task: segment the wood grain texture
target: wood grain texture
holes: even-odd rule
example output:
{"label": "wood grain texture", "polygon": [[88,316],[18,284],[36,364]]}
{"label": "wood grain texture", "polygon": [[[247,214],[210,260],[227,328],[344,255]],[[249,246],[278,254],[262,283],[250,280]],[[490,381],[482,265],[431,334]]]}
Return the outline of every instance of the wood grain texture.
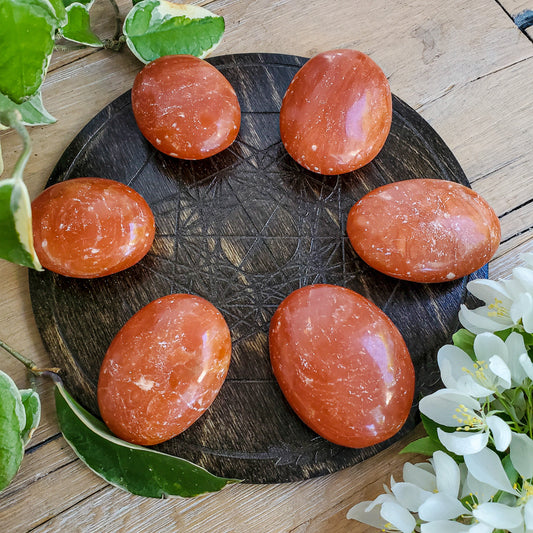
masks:
{"label": "wood grain texture", "polygon": [[35,317],[54,365],[59,366],[67,388],[97,416],[96,389],[100,364],[112,338],[135,312],[157,298],[174,293],[196,293],[213,303],[224,315],[232,333],[233,349],[229,374],[219,395],[208,411],[183,434],[156,448],[198,463],[218,475],[243,479],[249,482],[286,482],[330,473],[370,457],[414,427],[417,401],[401,434],[382,444],[363,449],[349,449],[331,444],[310,431],[287,405],[271,371],[267,341],[270,318],[277,307],[292,290],[313,283],[331,283],[349,287],[373,301],[388,314],[405,338],[417,375],[415,398],[433,391],[439,382],[434,353],[449,340],[457,327],[458,306],[465,301],[467,281],[475,275],[450,283],[427,285],[399,281],[377,273],[355,255],[346,235],[346,215],[354,203],[373,188],[398,180],[423,177],[447,179],[469,185],[452,153],[426,122],[408,106],[394,97],[392,127],[385,146],[373,162],[354,172],[337,177],[320,176],[301,168],[286,152],[279,138],[279,109],[287,86],[306,59],[272,54],[244,54],[214,57],[212,63],[225,75],[237,92],[242,114],[240,135],[229,149],[202,162],[181,161],[161,154],[144,139],[135,124],[128,92],[108,106],[83,129],[60,159],[47,185],[82,176],[97,176],[122,181],[144,195],[156,218],[156,236],[151,252],[138,265],[119,274],[95,280],[77,280],[46,272],[30,272],[30,290]]}
{"label": "wood grain texture", "polygon": [[[226,16],[227,31],[216,54],[244,52],[268,52],[312,56],[315,52],[345,46],[371,54],[389,76],[393,92],[422,114],[451,148],[477,192],[486,176],[497,176],[485,190],[501,205],[498,212],[508,237],[490,266],[490,277],[509,277],[521,251],[533,251],[531,220],[520,206],[531,199],[530,189],[533,166],[531,128],[515,128],[515,124],[532,124],[532,66],[524,61],[533,57],[533,45],[501,7],[514,0],[466,2],[458,0],[411,0],[407,2],[343,0],[333,3],[315,1],[221,0],[197,2]],[[345,513],[355,502],[376,497],[393,473],[398,480],[406,457],[397,455],[400,444],[364,462],[330,475],[303,482],[274,485],[244,485],[191,501],[148,501],[128,496],[119,490],[109,487],[76,460],[65,444],[56,449],[51,439],[58,438],[49,382],[39,381],[45,407],[41,425],[30,446],[42,449],[40,461],[25,460],[19,475],[29,482],[15,485],[15,491],[0,494],[0,521],[16,533],[29,531],[38,525],[38,532],[176,531],[178,522],[182,531],[259,532],[368,532],[376,530],[345,519]],[[81,128],[105,106],[130,88],[134,77],[142,65],[125,50],[119,54],[97,50],[84,57],[83,52],[57,53],[53,64],[58,65],[48,77],[43,90],[45,105],[59,120],[54,126],[31,128],[34,149],[25,174],[32,198],[41,191],[62,153]],[[39,336],[31,310],[26,270],[0,261],[1,297],[0,336],[42,366],[50,362]],[[12,131],[0,134],[7,176],[20,150],[20,141]],[[27,383],[22,365],[0,353],[0,368],[14,376],[21,387]],[[507,158],[506,147],[513,149],[517,144],[523,147],[514,163]],[[35,521],[32,509],[45,505],[48,510]],[[118,0],[123,14],[131,5],[130,0]],[[45,492],[37,480],[50,479]],[[105,7],[107,0],[95,0]],[[513,102],[523,102],[518,110]],[[80,465],[72,471],[68,465]],[[512,201],[506,200],[511,189]]]}

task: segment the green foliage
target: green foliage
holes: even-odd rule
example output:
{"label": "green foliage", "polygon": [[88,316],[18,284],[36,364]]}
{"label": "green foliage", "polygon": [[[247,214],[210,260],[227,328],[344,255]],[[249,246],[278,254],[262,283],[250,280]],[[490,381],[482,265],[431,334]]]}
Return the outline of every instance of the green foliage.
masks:
{"label": "green foliage", "polygon": [[203,58],[214,49],[220,43],[225,28],[224,19],[201,7],[188,4],[179,5],[170,3],[163,0],[145,0],[136,4],[126,17],[123,29],[127,44],[136,57],[145,63],[152,61],[161,56],[173,54],[188,54]]}
{"label": "green foliage", "polygon": [[185,460],[120,440],[110,433],[103,423],[80,406],[67,392],[61,384],[57,384],[55,393],[57,413],[60,427],[64,437],[83,462],[97,474],[113,485],[135,494],[148,497],[161,498],[172,496],[192,497],[207,492],[218,491],[226,485],[238,481],[214,476],[204,469]]}
{"label": "green foliage", "polygon": [[99,37],[91,31],[89,9],[93,2],[79,3],[81,2],[70,3],[67,9],[68,21],[61,31],[62,35],[67,39],[78,43],[93,47],[102,47],[103,44]]}
{"label": "green foliage", "polygon": [[454,345],[461,349],[471,357],[475,362],[476,358],[473,347],[476,335],[465,329],[460,329],[453,335],[452,339]]}
{"label": "green foliage", "polygon": [[20,104],[36,93],[39,89],[45,76],[52,53],[54,44],[55,33],[63,21],[62,17],[64,13],[59,7],[63,7],[61,3],[42,0],[0,0],[0,51],[0,92],[7,96],[15,102]]}
{"label": "green foliage", "polygon": [[5,179],[0,182],[0,236],[0,258],[31,268],[38,270],[42,269],[33,247],[31,223],[31,207],[28,192],[23,181],[16,179]]}
{"label": "green foliage", "polygon": [[416,453],[429,456],[432,456],[434,452],[440,450],[444,450],[444,447],[438,442],[434,440],[429,437],[423,437],[412,442],[402,449],[400,453]]}
{"label": "green foliage", "polygon": [[20,390],[21,399],[24,407],[26,420],[24,428],[21,434],[24,444],[27,444],[40,422],[41,412],[41,407],[40,398],[36,391],[32,389],[26,389],[24,390]]}
{"label": "green foliage", "polygon": [[20,392],[11,378],[0,370],[0,491],[7,487],[18,471],[24,455],[24,442],[23,435],[26,425],[26,415]]}
{"label": "green foliage", "polygon": [[6,96],[0,93],[0,110],[5,111],[14,110],[18,110],[21,115],[22,122],[27,125],[45,125],[53,123],[57,120],[47,112],[43,105],[40,89],[37,93],[21,104],[16,104]]}

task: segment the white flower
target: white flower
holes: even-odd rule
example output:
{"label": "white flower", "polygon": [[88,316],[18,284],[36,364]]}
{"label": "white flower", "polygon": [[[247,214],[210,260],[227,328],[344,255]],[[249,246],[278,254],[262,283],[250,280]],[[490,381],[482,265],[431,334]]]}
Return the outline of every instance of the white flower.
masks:
{"label": "white flower", "polygon": [[511,441],[511,431],[506,422],[496,415],[484,413],[479,402],[474,398],[457,390],[449,389],[441,389],[432,394],[421,399],[419,406],[422,413],[439,424],[458,429],[452,433],[446,432],[439,428],[437,430],[440,442],[451,452],[460,455],[475,454],[487,446],[490,435],[492,435],[496,449],[500,451],[506,450]]}
{"label": "white flower", "polygon": [[523,348],[525,352],[525,345],[519,343],[516,336],[521,338],[521,334],[511,335],[505,342],[492,333],[486,332],[476,336],[474,343],[474,350],[477,361],[473,361],[468,354],[456,346],[450,345],[443,346],[438,352],[437,358],[442,380],[446,387],[459,390],[466,394],[478,398],[485,398],[495,393],[499,393],[511,387],[512,373],[510,366],[511,360],[516,377],[518,377],[518,366],[524,372],[519,360],[521,354],[516,353]]}
{"label": "white flower", "polygon": [[521,324],[526,332],[533,333],[533,265],[532,254],[523,254],[527,267],[517,267],[513,270],[511,279],[495,281],[482,279],[469,282],[466,287],[474,296],[485,302],[484,306],[471,310],[462,305],[459,314],[459,318],[462,325],[471,332],[477,334],[488,331],[492,332],[507,329]]}
{"label": "white flower", "polygon": [[404,481],[397,483],[391,480],[391,494],[382,494],[373,501],[361,502],[349,510],[347,517],[387,531],[393,531],[412,532],[416,525],[416,520],[412,514],[417,513],[420,519],[427,522],[448,521],[469,512],[462,504],[458,498],[461,491],[462,479],[466,476],[466,471],[462,473],[459,467],[451,457],[442,451],[436,451],[429,462],[416,464],[405,463],[403,471]]}

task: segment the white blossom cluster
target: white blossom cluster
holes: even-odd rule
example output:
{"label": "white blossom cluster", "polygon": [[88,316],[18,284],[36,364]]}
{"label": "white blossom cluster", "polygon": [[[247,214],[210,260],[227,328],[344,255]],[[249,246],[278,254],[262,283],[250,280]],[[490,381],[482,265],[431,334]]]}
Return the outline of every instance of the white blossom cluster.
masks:
{"label": "white blossom cluster", "polygon": [[429,437],[420,440],[419,452],[425,444],[433,455],[427,462],[415,464],[404,463],[402,483],[391,478],[390,486],[373,501],[361,502],[350,509],[346,516],[385,531],[433,533],[469,532],[474,533],[533,533],[533,253],[523,255],[526,266],[514,268],[510,280],[477,280],[470,282],[466,288],[486,305],[470,311],[463,305],[458,318],[465,329],[454,336],[454,345],[442,346],[437,356],[442,381],[445,387],[422,399],[419,405]]}

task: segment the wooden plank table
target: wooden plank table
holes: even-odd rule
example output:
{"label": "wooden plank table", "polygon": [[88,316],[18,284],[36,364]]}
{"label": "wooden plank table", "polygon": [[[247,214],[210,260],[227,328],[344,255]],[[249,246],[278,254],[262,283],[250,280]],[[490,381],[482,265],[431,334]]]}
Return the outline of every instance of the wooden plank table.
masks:
{"label": "wooden plank table", "polygon": [[[531,31],[520,31],[512,19],[519,13],[533,8],[533,0],[480,0],[473,2],[428,0],[390,1],[340,0],[336,2],[288,0],[267,1],[218,0],[198,3],[225,17],[227,30],[216,55],[249,52],[268,52],[310,56],[327,49],[346,47],[358,49],[370,55],[385,70],[394,93],[416,109],[440,134],[458,158],[474,189],[486,198],[501,218],[502,243],[490,266],[490,278],[508,277],[521,252],[533,251],[533,51]],[[43,417],[15,480],[0,496],[0,530],[8,532],[104,531],[285,532],[360,532],[373,530],[344,518],[349,507],[362,500],[374,498],[393,474],[398,480],[404,461],[420,458],[397,455],[402,446],[416,437],[416,432],[370,460],[326,477],[288,484],[231,486],[218,493],[195,498],[159,501],[136,497],[108,485],[80,462],[59,434],[55,417],[51,383],[40,379],[38,386],[43,405]],[[55,53],[43,92],[46,107],[58,119],[55,125],[32,128],[33,152],[25,174],[32,199],[42,190],[53,167],[73,137],[98,111],[129,88],[142,65],[125,49],[119,53],[94,49]],[[0,337],[43,367],[50,363],[32,317],[26,269],[1,261],[0,276],[3,285],[0,318]],[[107,37],[113,32],[111,7],[105,0],[96,0],[96,30]],[[6,131],[0,137],[8,173],[22,147],[16,134]],[[26,384],[25,368],[5,354],[0,354],[0,367],[22,387]],[[132,3],[122,0],[118,3],[123,17]]]}

